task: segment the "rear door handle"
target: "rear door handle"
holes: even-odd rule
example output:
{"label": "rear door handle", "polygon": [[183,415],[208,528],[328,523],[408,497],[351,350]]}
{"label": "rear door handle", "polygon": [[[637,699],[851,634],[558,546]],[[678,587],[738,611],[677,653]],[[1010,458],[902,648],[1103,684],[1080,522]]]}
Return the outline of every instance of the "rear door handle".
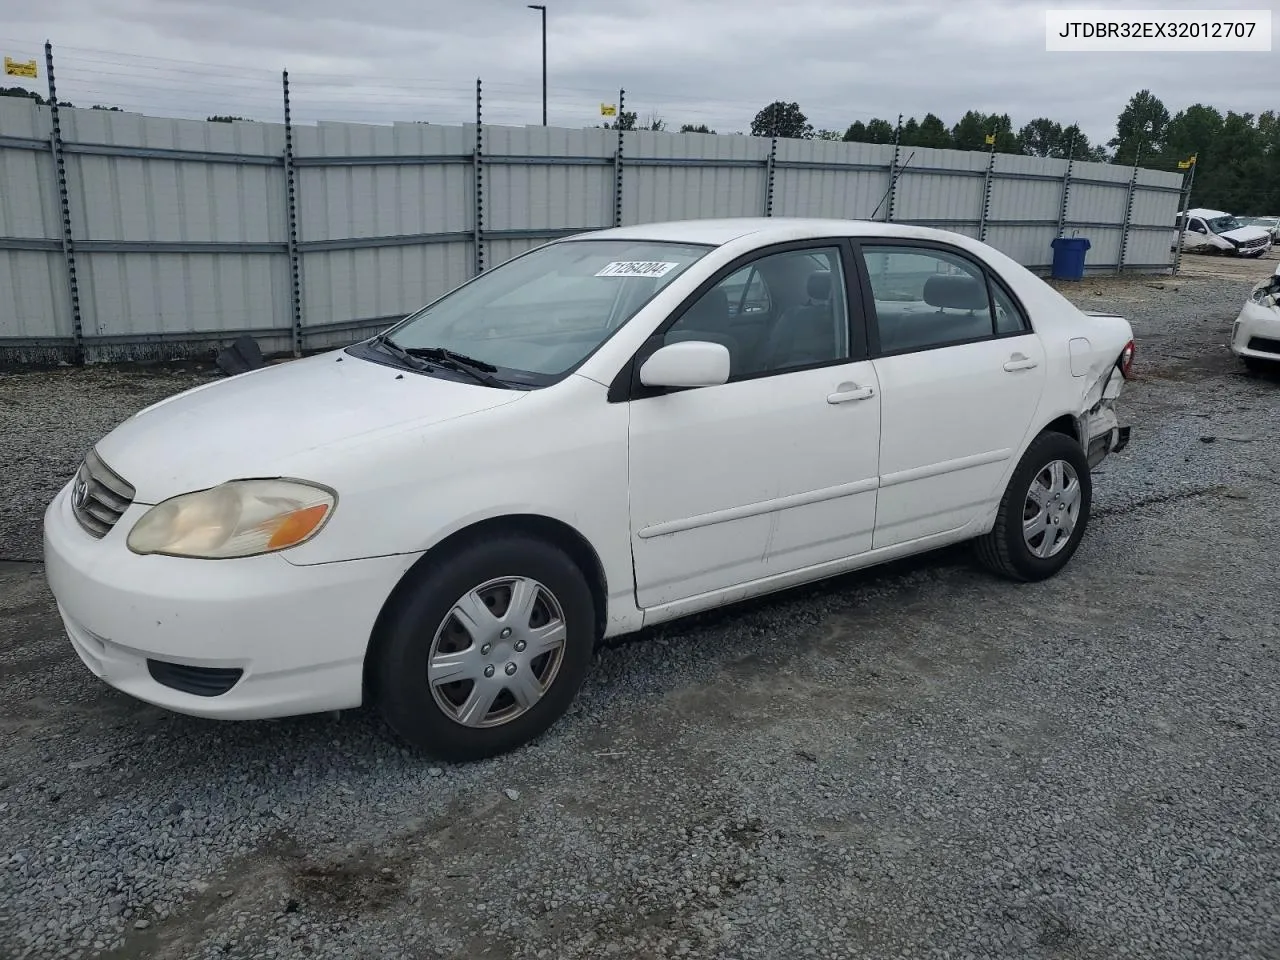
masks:
{"label": "rear door handle", "polygon": [[1013,372],[1035,368],[1038,365],[1036,360],[1020,356],[1015,356],[1004,363],[1003,369],[1008,372]]}
{"label": "rear door handle", "polygon": [[828,395],[827,400],[828,404],[837,404],[854,401],[868,399],[874,396],[874,387],[859,387],[853,384],[841,384],[837,391]]}

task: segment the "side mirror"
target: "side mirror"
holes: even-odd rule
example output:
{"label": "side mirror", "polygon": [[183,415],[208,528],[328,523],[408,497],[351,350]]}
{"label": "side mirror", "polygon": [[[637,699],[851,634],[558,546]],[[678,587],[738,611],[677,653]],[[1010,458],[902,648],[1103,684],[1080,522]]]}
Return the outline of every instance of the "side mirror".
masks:
{"label": "side mirror", "polygon": [[711,386],[723,384],[728,380],[730,372],[730,355],[727,347],[717,343],[691,340],[673,343],[660,348],[643,363],[640,370],[640,381],[644,386],[682,388]]}

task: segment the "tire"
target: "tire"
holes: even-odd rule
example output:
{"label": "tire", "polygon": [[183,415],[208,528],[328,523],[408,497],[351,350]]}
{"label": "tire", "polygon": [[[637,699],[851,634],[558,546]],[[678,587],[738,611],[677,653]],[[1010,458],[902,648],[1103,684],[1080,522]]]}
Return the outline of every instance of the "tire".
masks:
{"label": "tire", "polygon": [[[582,571],[561,549],[525,535],[501,535],[474,541],[415,570],[393,600],[380,624],[370,675],[373,697],[386,721],[401,738],[430,755],[453,762],[475,760],[503,753],[536,739],[566,712],[581,686],[591,662],[597,630],[594,599]],[[506,617],[512,598],[521,598],[523,614]],[[429,660],[435,664],[435,683],[429,681]],[[484,713],[486,696],[494,697]]]}
{"label": "tire", "polygon": [[1280,369],[1280,363],[1274,363],[1258,357],[1248,356],[1242,356],[1241,359],[1246,369],[1255,374],[1264,374]]}
{"label": "tire", "polygon": [[[1054,576],[1069,562],[1086,530],[1090,514],[1092,486],[1087,458],[1079,443],[1065,434],[1050,431],[1039,434],[1031,443],[1018,464],[1003,495],[993,529],[975,542],[975,552],[980,562],[991,571],[1010,579],[1024,582],[1039,581]],[[1069,487],[1056,493],[1054,487],[1047,490],[1049,499],[1043,511],[1043,533],[1033,536],[1024,535],[1024,517],[1033,504],[1031,497],[1033,484],[1043,492],[1055,464],[1060,465],[1062,479],[1068,480],[1073,472],[1078,484],[1078,493],[1072,501]],[[1064,537],[1060,531],[1072,519],[1070,534]]]}

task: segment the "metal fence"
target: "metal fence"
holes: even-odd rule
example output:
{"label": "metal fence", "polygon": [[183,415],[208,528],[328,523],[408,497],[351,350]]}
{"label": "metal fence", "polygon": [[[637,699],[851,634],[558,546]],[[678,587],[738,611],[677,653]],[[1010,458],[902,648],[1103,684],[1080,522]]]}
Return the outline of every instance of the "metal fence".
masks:
{"label": "metal fence", "polygon": [[939,227],[982,239],[1038,272],[1047,271],[1054,237],[1079,234],[1091,240],[1087,270],[1168,272],[1183,180],[1176,174],[1097,163],[898,146],[724,135],[484,125],[480,84],[476,84],[476,121],[459,125],[292,123],[285,76],[283,123],[180,120],[101,110],[55,109],[14,98],[0,98],[0,358],[20,361],[56,358],[102,360],[193,355],[248,332],[269,352],[300,352],[348,343],[396,320],[472,276],[546,240],[600,227],[668,219],[766,215],[880,219]]}

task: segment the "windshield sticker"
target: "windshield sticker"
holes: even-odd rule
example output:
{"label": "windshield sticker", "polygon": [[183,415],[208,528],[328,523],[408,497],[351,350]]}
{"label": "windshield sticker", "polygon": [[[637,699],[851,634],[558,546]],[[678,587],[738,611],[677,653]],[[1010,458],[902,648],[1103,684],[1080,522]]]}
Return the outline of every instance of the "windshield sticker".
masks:
{"label": "windshield sticker", "polygon": [[598,277],[633,277],[660,278],[680,264],[673,262],[649,261],[625,261],[623,262],[611,262],[594,275]]}

